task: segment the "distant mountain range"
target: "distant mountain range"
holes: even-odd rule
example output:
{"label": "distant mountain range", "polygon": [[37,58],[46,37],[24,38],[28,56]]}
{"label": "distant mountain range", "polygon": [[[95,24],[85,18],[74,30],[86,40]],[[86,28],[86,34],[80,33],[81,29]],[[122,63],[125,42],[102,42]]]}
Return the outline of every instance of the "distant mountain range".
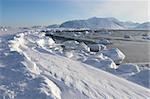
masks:
{"label": "distant mountain range", "polygon": [[56,24],[51,25],[47,26],[47,28],[59,28],[60,25]]}
{"label": "distant mountain range", "polygon": [[131,22],[124,22],[112,17],[105,18],[101,18],[93,17],[94,18],[90,18],[86,20],[77,20],[67,21],[63,23],[60,25],[55,26],[55,25],[53,26],[53,25],[47,26],[50,28],[52,26],[52,28],[54,27],[69,28],[82,28],[97,29],[150,29],[150,22],[142,23],[143,24]]}
{"label": "distant mountain range", "polygon": [[150,29],[150,22],[146,22],[141,24],[140,24],[136,27],[134,28],[137,29]]}

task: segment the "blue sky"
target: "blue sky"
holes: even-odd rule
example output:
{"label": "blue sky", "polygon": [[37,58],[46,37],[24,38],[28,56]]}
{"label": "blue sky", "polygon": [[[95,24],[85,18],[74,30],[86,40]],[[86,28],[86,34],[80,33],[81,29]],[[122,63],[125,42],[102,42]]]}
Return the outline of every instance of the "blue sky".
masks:
{"label": "blue sky", "polygon": [[130,21],[139,22],[141,23],[149,20],[148,17],[148,1],[144,0],[95,0],[0,0],[0,21],[1,25],[6,26],[25,26],[40,25],[59,24],[67,20],[80,19],[85,19],[96,16],[97,17],[115,17],[121,20],[126,21]]}

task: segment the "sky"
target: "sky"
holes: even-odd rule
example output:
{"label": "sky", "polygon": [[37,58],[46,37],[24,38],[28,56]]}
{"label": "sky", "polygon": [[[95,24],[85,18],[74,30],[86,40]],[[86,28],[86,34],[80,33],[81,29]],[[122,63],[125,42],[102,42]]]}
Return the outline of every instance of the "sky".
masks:
{"label": "sky", "polygon": [[91,17],[101,17],[99,18],[108,17],[114,17],[122,21],[130,21],[142,23],[148,21],[149,21],[148,5],[150,4],[150,2],[147,1],[149,0],[0,0],[0,25],[5,26],[12,26],[16,27],[21,26],[45,25],[56,24],[60,24],[68,20],[81,19],[87,19]]}

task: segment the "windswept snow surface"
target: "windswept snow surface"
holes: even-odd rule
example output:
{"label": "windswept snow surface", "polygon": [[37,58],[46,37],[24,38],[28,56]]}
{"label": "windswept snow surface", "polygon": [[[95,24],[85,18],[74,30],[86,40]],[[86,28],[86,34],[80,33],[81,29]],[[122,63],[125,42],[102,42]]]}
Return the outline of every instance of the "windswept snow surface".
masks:
{"label": "windswept snow surface", "polygon": [[[51,52],[50,46],[54,44],[53,40],[47,38],[42,36],[37,32],[27,32],[25,33],[18,34],[14,36],[5,36],[0,38],[0,99],[149,99],[150,95],[149,89],[143,87],[126,80],[118,77],[106,72],[87,65],[80,62],[74,61],[70,59]],[[48,41],[50,45],[46,46]]]}

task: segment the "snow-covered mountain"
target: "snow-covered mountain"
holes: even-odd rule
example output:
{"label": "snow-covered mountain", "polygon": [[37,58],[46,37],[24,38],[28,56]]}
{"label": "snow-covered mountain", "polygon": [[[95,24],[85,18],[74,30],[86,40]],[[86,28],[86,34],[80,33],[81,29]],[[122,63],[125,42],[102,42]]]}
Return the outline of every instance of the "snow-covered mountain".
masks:
{"label": "snow-covered mountain", "polygon": [[57,24],[54,24],[47,26],[47,28],[59,28],[59,25]]}
{"label": "snow-covered mountain", "polygon": [[150,22],[146,22],[141,24],[140,24],[136,27],[134,28],[137,29],[150,29]]}
{"label": "snow-covered mountain", "polygon": [[127,28],[125,29],[133,29],[137,26],[141,24],[140,23],[136,23],[129,21],[125,22],[121,22],[124,26],[125,27]]}
{"label": "snow-covered mountain", "polygon": [[149,25],[150,23],[148,22],[143,23],[143,24],[132,22],[125,21],[125,22],[112,17],[105,18],[101,18],[93,17],[94,18],[90,18],[86,20],[77,20],[67,21],[61,24],[60,27],[67,28],[82,28],[97,29],[149,29],[150,25]]}
{"label": "snow-covered mountain", "polygon": [[94,18],[90,18],[86,20],[78,20],[68,21],[61,24],[60,27],[69,28],[83,28],[98,29],[121,29],[125,28],[123,24],[115,18],[100,18],[92,17]]}

